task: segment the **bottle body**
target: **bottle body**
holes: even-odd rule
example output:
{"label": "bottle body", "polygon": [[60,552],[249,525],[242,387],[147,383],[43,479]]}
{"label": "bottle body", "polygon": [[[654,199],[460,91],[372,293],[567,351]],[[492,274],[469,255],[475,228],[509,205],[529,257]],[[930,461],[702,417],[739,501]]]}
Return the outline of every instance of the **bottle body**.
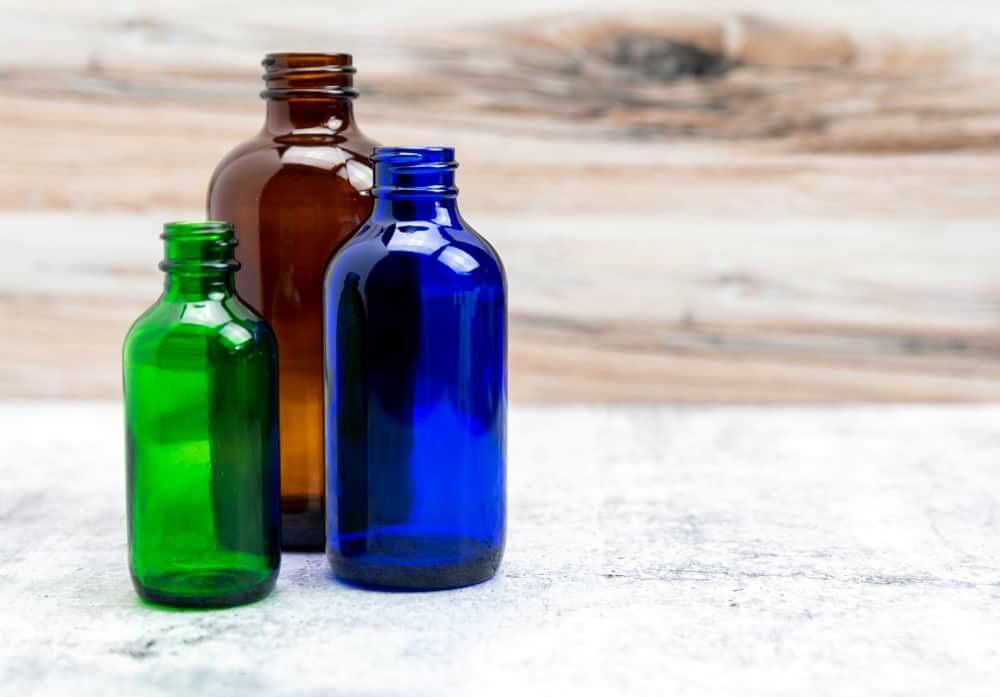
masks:
{"label": "bottle body", "polygon": [[[325,282],[325,342],[328,521],[327,554],[335,573],[344,580],[366,586],[429,589],[456,587],[482,581],[494,575],[503,552],[505,520],[506,441],[506,296],[504,272],[496,252],[459,217],[453,199],[436,200],[430,198],[376,200],[376,213],[330,263]],[[420,156],[432,164],[451,163],[450,149],[434,149]],[[393,157],[397,149],[379,148],[375,159]],[[404,180],[403,165],[381,164]],[[389,197],[388,185],[373,190]]]}
{"label": "bottle body", "polygon": [[[232,270],[198,269],[195,261],[184,262],[168,273],[167,289],[161,299],[135,322],[123,345],[123,378],[126,431],[127,511],[129,538],[129,564],[134,586],[140,597],[151,602],[188,607],[226,606],[251,601],[267,594],[276,582],[280,560],[279,482],[276,343],[269,327],[231,292]],[[168,247],[185,233],[171,232],[168,224]]]}
{"label": "bottle body", "polygon": [[374,143],[359,132],[353,123],[350,55],[282,54],[266,58],[268,115],[263,132],[225,157],[213,176],[208,195],[208,217],[233,222],[240,245],[237,254],[242,267],[236,277],[238,293],[271,325],[279,344],[283,542],[287,548],[322,549],[324,537],[323,504],[322,284],[325,265],[333,254],[370,214],[371,152]]}

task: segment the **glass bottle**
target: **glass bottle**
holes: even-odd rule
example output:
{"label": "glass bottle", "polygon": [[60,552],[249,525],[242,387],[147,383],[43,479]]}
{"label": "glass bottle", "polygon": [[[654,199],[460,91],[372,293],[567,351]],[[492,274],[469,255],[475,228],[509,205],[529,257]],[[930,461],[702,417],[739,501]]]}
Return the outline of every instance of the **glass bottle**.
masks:
{"label": "glass bottle", "polygon": [[506,297],[504,269],[494,249],[468,225],[457,211],[452,148],[376,148],[375,152],[375,206],[371,218],[331,261],[324,280],[327,474],[327,556],[336,575],[349,582],[374,587],[433,589],[463,586],[488,579],[495,573],[502,555],[505,527],[506,397]]}
{"label": "glass bottle", "polygon": [[135,590],[146,601],[178,606],[205,607],[233,605],[261,598],[273,589],[280,565],[280,534],[276,342],[270,329],[235,293],[233,273],[239,267],[233,258],[233,226],[220,222],[176,222],[164,226],[165,258],[159,266],[166,274],[164,292],[157,302],[136,320],[124,341],[123,360],[129,550],[130,569]]}
{"label": "glass bottle", "polygon": [[347,54],[277,53],[264,58],[266,117],[262,131],[230,152],[216,168],[208,192],[208,217],[234,222],[242,267],[236,278],[238,292],[272,326],[279,344],[282,518],[283,544],[286,548],[322,550],[324,540],[323,493],[322,278],[328,259],[371,213],[371,152],[375,143],[363,135],[354,123],[352,102],[354,97],[352,57]]}

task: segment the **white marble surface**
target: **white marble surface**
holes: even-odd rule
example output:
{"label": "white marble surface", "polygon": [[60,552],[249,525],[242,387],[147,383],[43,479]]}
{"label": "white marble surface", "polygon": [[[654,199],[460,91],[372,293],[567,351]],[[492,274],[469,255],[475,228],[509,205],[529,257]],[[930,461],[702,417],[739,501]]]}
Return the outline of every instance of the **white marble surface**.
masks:
{"label": "white marble surface", "polygon": [[224,611],[175,613],[142,606],[131,590],[125,566],[121,416],[116,404],[0,404],[0,433],[5,444],[0,491],[0,694],[147,695],[485,695],[567,694],[692,695],[997,695],[1000,675],[1000,407],[816,408],[517,408],[511,413],[510,520],[506,561],[495,581],[459,591],[417,594],[365,592],[333,582],[320,555],[286,555],[276,593],[255,605]]}

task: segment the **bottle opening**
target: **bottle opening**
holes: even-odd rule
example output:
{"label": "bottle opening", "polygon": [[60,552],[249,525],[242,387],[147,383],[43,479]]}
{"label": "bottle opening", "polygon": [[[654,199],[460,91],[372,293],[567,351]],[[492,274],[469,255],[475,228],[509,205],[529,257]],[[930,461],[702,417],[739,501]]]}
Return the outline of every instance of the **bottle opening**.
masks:
{"label": "bottle opening", "polygon": [[234,257],[234,250],[237,245],[232,224],[221,221],[176,221],[165,223],[161,237],[164,241],[164,258],[158,266],[163,271],[200,271],[204,272],[233,271],[239,268],[239,264]]}
{"label": "bottle opening", "polygon": [[375,170],[372,195],[384,198],[454,198],[459,191],[454,183],[454,173],[458,166],[453,147],[427,146],[423,147],[379,147],[374,150],[372,158]]}
{"label": "bottle opening", "polygon": [[353,88],[353,76],[356,71],[351,54],[309,52],[311,53],[270,53],[261,61],[266,71],[262,77],[266,84],[266,89],[261,92],[261,97],[268,99],[286,99],[298,97],[326,98],[333,97],[355,98],[359,93]]}
{"label": "bottle opening", "polygon": [[173,221],[165,223],[161,239],[168,240],[188,236],[199,236],[214,235],[232,239],[234,232],[233,224],[222,221]]}

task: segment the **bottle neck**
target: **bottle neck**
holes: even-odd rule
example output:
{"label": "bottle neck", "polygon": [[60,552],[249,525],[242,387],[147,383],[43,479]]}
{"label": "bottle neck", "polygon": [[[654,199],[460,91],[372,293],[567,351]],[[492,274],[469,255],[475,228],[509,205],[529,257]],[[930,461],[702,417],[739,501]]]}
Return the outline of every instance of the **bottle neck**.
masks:
{"label": "bottle neck", "polygon": [[376,197],[374,203],[372,217],[376,220],[417,221],[425,221],[451,227],[459,227],[462,223],[455,198],[447,199],[391,199]]}
{"label": "bottle neck", "polygon": [[194,272],[168,271],[165,276],[163,300],[172,302],[222,301],[235,295],[235,286],[234,275],[233,271],[217,272]]}
{"label": "bottle neck", "polygon": [[159,265],[165,276],[163,301],[172,302],[220,301],[235,295],[234,273],[240,267],[234,256],[235,242],[232,224],[216,221],[166,223],[161,237],[164,241],[164,258]]}
{"label": "bottle neck", "polygon": [[457,164],[454,160],[454,151],[449,148],[426,147],[422,148],[377,148],[373,157],[375,165],[373,193],[374,201],[373,218],[378,219],[392,219],[402,221],[425,221],[448,226],[461,226],[461,220],[457,206],[458,189],[455,185],[455,171]]}
{"label": "bottle neck", "polygon": [[265,129],[269,134],[280,135],[310,129],[336,133],[344,131],[353,126],[353,102],[348,98],[268,98],[266,107]]}
{"label": "bottle neck", "polygon": [[288,53],[270,54],[263,59],[265,88],[260,95],[267,100],[265,131],[277,135],[312,129],[318,132],[340,132],[353,126],[353,98],[358,95],[353,86],[354,69],[351,56],[346,54]]}

